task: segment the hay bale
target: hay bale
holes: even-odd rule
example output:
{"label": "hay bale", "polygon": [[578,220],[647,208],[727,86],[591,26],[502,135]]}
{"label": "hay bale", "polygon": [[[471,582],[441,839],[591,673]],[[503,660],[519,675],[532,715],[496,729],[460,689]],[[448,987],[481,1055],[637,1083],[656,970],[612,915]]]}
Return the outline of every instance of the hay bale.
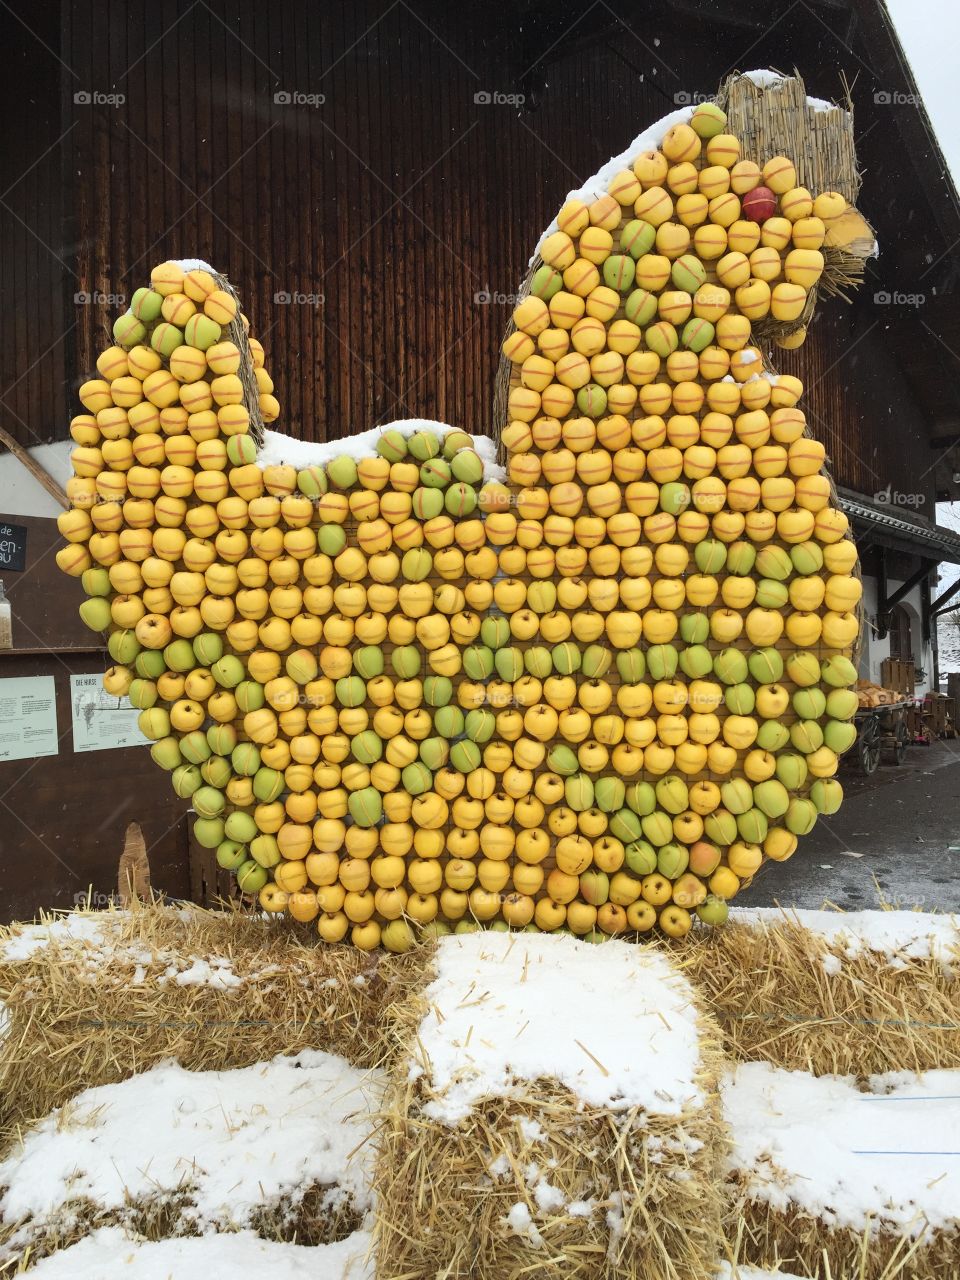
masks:
{"label": "hay bale", "polygon": [[722,1250],[722,1164],[726,1141],[718,1107],[718,1038],[691,989],[660,949],[615,942],[596,947],[569,937],[488,933],[443,939],[434,954],[435,981],[395,1011],[395,1036],[405,1056],[398,1056],[382,1125],[375,1187],[378,1205],[377,1238],[380,1280],[474,1277],[635,1277],[698,1280],[711,1273]]}
{"label": "hay bale", "polygon": [[734,1138],[727,1173],[742,1226],[740,1251],[743,1261],[765,1266],[781,1262],[818,1280],[857,1276],[858,1280],[939,1280],[955,1280],[960,1252],[960,1109],[957,1105],[960,1072],[931,1072],[923,1077],[903,1072],[871,1077],[865,1089],[852,1077],[817,1077],[805,1072],[787,1072],[764,1063],[743,1063],[723,1084],[724,1112]]}
{"label": "hay bale", "polygon": [[154,905],[131,911],[76,912],[0,929],[0,1000],[7,1005],[8,1024],[0,1071],[0,1136],[6,1136],[88,1087],[122,1080],[168,1058],[197,1071],[246,1066],[301,1049],[328,1049],[360,1067],[378,1066],[386,1048],[380,1024],[381,1013],[407,984],[417,985],[426,962],[425,949],[406,957],[363,953],[355,948],[315,946],[310,934],[245,914]]}
{"label": "hay bale", "polygon": [[735,1061],[759,1060],[816,1074],[863,1075],[893,1070],[923,1071],[939,1068],[960,1068],[960,935],[950,917],[912,912],[871,912],[849,913],[746,909],[732,912],[730,924],[675,949],[675,957],[721,1026],[726,1050]]}

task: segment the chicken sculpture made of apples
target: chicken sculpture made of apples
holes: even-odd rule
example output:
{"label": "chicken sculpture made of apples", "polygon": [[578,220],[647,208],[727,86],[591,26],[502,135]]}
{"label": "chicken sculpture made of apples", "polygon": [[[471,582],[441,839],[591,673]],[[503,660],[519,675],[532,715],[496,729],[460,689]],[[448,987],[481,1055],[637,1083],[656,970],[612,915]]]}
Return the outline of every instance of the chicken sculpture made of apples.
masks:
{"label": "chicken sculpture made of apples", "polygon": [[766,859],[787,859],[818,818],[839,806],[838,758],[853,742],[860,589],[856,550],[824,469],[824,447],[806,432],[799,379],[770,372],[755,341],[765,323],[784,347],[799,344],[835,226],[852,211],[846,195],[805,189],[788,155],[747,155],[713,101],[680,113],[603,173],[603,191],[566,202],[544,240],[503,349],[508,365],[501,436],[506,475],[479,442],[456,428],[396,423],[306,463],[303,445],[262,431],[281,411],[263,357],[228,283],[202,264],[163,262],[137,292],[81,390],[60,568],[83,579],[85,623],[108,638],[107,691],[130,698],[157,762],[196,812],[195,836],[263,909],[314,922],[322,940],[403,951],[420,935],[477,927],[564,929],[595,940],[718,923]]}

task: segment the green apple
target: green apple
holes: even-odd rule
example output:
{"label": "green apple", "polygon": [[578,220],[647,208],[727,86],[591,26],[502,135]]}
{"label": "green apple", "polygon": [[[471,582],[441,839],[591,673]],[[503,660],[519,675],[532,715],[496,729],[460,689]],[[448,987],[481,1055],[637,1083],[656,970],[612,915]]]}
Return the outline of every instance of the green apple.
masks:
{"label": "green apple", "polygon": [[342,526],[334,523],[323,525],[317,533],[318,550],[325,555],[333,557],[339,555],[346,545],[346,534]]}
{"label": "green apple", "polygon": [[428,490],[442,490],[450,484],[452,475],[450,463],[442,457],[438,457],[427,460],[420,466],[420,480],[423,487]]}
{"label": "green apple", "polygon": [[381,793],[375,787],[369,786],[349,794],[348,807],[350,815],[359,827],[370,828],[376,825],[382,817],[383,813]]}
{"label": "green apple", "polygon": [[706,643],[709,637],[709,619],[707,615],[699,610],[682,616],[679,622],[679,633],[684,642],[689,645],[701,645]]}
{"label": "green apple", "polygon": [[716,539],[706,539],[696,544],[694,552],[694,558],[700,573],[714,575],[718,573],[725,567],[727,560],[727,549],[724,543]]}
{"label": "green apple", "polygon": [[827,746],[838,755],[842,755],[852,747],[857,738],[857,729],[854,724],[837,720],[829,720],[824,727],[824,741]]}
{"label": "green apple", "polygon": [[658,644],[649,647],[646,653],[647,670],[655,681],[671,680],[676,673],[679,659],[678,650],[672,644]]}
{"label": "green apple", "polygon": [[627,790],[625,798],[627,806],[640,816],[645,816],[654,812],[657,801],[655,789],[650,783],[645,781],[631,784]]}
{"label": "green apple", "polygon": [[154,706],[158,699],[157,685],[152,681],[136,677],[131,683],[127,696],[132,706],[140,710],[146,710]]}
{"label": "green apple", "polygon": [[251,859],[241,864],[236,873],[237,884],[242,893],[249,895],[257,894],[267,882],[269,877],[267,870]]}
{"label": "green apple", "polygon": [[419,757],[431,772],[435,772],[445,766],[449,758],[450,746],[446,739],[438,736],[432,736],[421,741],[419,745]]}
{"label": "green apple", "polygon": [[611,813],[623,807],[625,799],[625,785],[621,779],[607,776],[598,779],[595,785],[595,798],[597,807],[604,813]]}
{"label": "green apple", "polygon": [[110,602],[101,596],[93,596],[82,603],[79,608],[79,614],[82,620],[89,629],[99,632],[105,632],[110,625],[112,616]]}
{"label": "green apple", "polygon": [[377,453],[392,463],[402,460],[407,454],[407,440],[398,429],[389,429],[379,436],[376,446]]}
{"label": "green apple", "polygon": [[690,505],[691,499],[691,492],[689,486],[681,481],[671,481],[662,485],[660,489],[660,505],[663,510],[674,516],[678,515]]}
{"label": "green apple", "polygon": [[659,848],[657,854],[657,868],[659,872],[670,880],[674,880],[684,873],[688,865],[689,855],[686,847],[674,841],[670,841]]}
{"label": "green apple", "polygon": [[625,845],[632,843],[640,839],[643,832],[642,822],[639,816],[627,808],[623,808],[613,815],[609,821],[609,829],[611,834]]}
{"label": "green apple", "polygon": [[808,773],[808,769],[804,755],[788,752],[778,755],[775,768],[777,779],[790,791],[797,791],[805,784]]}
{"label": "green apple", "polygon": [[792,696],[791,702],[796,715],[802,719],[817,720],[825,713],[826,705],[826,698],[821,689],[814,687],[796,690]]}
{"label": "green apple", "polygon": [[771,719],[763,722],[759,728],[755,744],[763,750],[774,753],[780,750],[789,740],[789,729],[779,721]]}
{"label": "green apple", "polygon": [[713,663],[713,657],[708,648],[702,644],[696,644],[683,649],[679,656],[679,666],[688,679],[700,679],[712,671]]}
{"label": "green apple", "polygon": [[769,818],[777,818],[786,813],[790,799],[787,789],[781,781],[772,778],[754,786],[753,791],[754,802],[757,808]]}
{"label": "green apple", "polygon": [[448,705],[437,710],[434,716],[434,727],[437,733],[445,739],[449,740],[459,737],[464,731],[464,715],[458,706]]}
{"label": "green apple", "polygon": [[228,839],[244,844],[248,844],[256,837],[258,830],[255,820],[250,813],[238,809],[230,813],[225,821],[225,832]]}
{"label": "green apple", "polygon": [[180,673],[186,673],[193,669],[197,663],[193,647],[190,641],[184,638],[178,638],[166,646],[163,651],[164,660],[169,670]]}
{"label": "green apple", "polygon": [[171,780],[175,793],[181,798],[189,798],[202,784],[202,778],[199,768],[193,764],[181,764],[173,770]]}
{"label": "green apple", "polygon": [[212,664],[211,672],[218,684],[227,689],[233,689],[239,686],[246,676],[246,671],[244,665],[239,658],[234,655],[226,654]]}
{"label": "green apple", "polygon": [[208,760],[212,753],[209,743],[204,732],[200,730],[195,730],[185,735],[181,740],[181,750],[184,757],[191,763],[199,765]]}
{"label": "green apple", "polygon": [[370,680],[383,674],[384,668],[384,658],[382,650],[378,646],[370,645],[365,645],[353,652],[353,665],[356,673],[366,680]]}
{"label": "green apple", "polygon": [[524,666],[526,671],[536,679],[543,680],[550,676],[553,670],[551,651],[543,645],[534,645],[524,650]]}
{"label": "green apple", "polygon": [[[245,434],[232,436],[228,439],[226,447],[227,457],[232,466],[238,467],[255,463],[257,456],[257,444],[252,435]],[[299,476],[298,474],[298,487],[300,487]],[[301,492],[307,491],[301,488]]]}
{"label": "green apple", "polygon": [[582,657],[581,668],[585,676],[589,679],[600,679],[607,675],[612,665],[613,659],[611,652],[605,646],[598,644],[591,644],[584,651]]}
{"label": "green apple", "polygon": [[777,650],[771,646],[752,651],[748,659],[748,667],[750,674],[758,684],[769,684],[779,682],[783,676],[784,666],[783,659]]}
{"label": "green apple", "polygon": [[474,441],[472,436],[459,429],[450,429],[442,438],[441,445],[443,456],[449,461],[453,462],[457,454],[463,450],[474,450]]}
{"label": "green apple", "polygon": [[594,786],[590,777],[582,772],[578,772],[565,780],[564,786],[566,805],[575,812],[583,812],[593,807],[594,801]]}
{"label": "green apple", "polygon": [[815,804],[810,800],[798,798],[793,798],[785,816],[785,825],[792,834],[799,836],[808,834],[813,828],[816,822],[818,814]]}
{"label": "green apple", "polygon": [[581,896],[586,902],[595,906],[601,906],[609,900],[609,878],[607,874],[598,870],[588,870],[580,875],[579,879]]}
{"label": "green apple", "polygon": [[561,675],[571,675],[580,670],[582,663],[582,652],[575,641],[565,641],[554,645],[551,651],[551,659],[554,670]]}
{"label": "green apple", "polygon": [[83,572],[81,576],[81,584],[86,595],[90,597],[108,597],[112,591],[112,586],[107,569],[100,567],[91,567]]}
{"label": "green apple", "polygon": [[279,864],[282,858],[277,841],[273,834],[261,833],[250,842],[250,851],[252,859],[261,867],[270,868]]}
{"label": "green apple", "polygon": [[810,800],[815,807],[818,813],[830,815],[836,812],[842,803],[843,795],[842,785],[835,779],[831,778],[816,779],[810,790]]}
{"label": "green apple", "polygon": [[[473,681],[483,681],[491,675],[494,667],[493,651],[484,644],[475,643],[468,646],[463,652],[462,661],[463,669],[468,678]],[[419,670],[419,651],[412,646],[408,646],[417,657],[417,670]],[[418,671],[411,671],[408,675],[415,675]]]}
{"label": "green apple", "polygon": [[673,840],[673,826],[669,815],[662,811],[658,810],[643,817],[640,823],[642,833],[645,839],[659,849]]}
{"label": "green apple", "polygon": [[[318,498],[327,492],[329,487],[327,475],[322,466],[316,465],[311,465],[298,471],[297,478],[297,485],[300,492],[305,496],[312,499]],[[232,437],[228,445],[228,451],[233,440],[243,440],[249,438],[244,436]]]}
{"label": "green apple", "polygon": [[206,785],[197,789],[192,798],[194,810],[202,817],[211,818],[219,816],[225,808],[225,797],[223,792],[212,786]]}
{"label": "green apple", "polygon": [[283,773],[263,765],[253,777],[253,791],[256,799],[262,803],[271,803],[280,797],[285,788],[285,781]]}
{"label": "green apple", "polygon": [[768,830],[768,823],[766,815],[758,808],[752,807],[737,817],[737,828],[742,839],[751,844],[761,844],[766,837]]}
{"label": "green apple", "polygon": [[779,610],[785,607],[789,598],[788,590],[785,584],[774,579],[765,578],[758,581],[756,590],[755,603],[759,608],[774,610]]}
{"label": "green apple", "polygon": [[203,848],[214,849],[222,842],[224,836],[224,823],[220,817],[201,817],[195,820],[193,830],[194,837]]}
{"label": "green apple", "polygon": [[651,844],[644,840],[635,840],[625,846],[625,865],[637,876],[645,876],[655,871],[657,867],[657,853]]}
{"label": "green apple", "polygon": [[418,760],[404,767],[401,774],[401,781],[404,791],[411,795],[419,795],[431,789],[433,782],[433,776],[430,770],[423,761]]}
{"label": "green apple", "polygon": [[826,698],[826,712],[833,720],[849,720],[854,716],[859,706],[859,701],[857,693],[853,689],[838,688],[830,690]]}
{"label": "green apple", "polygon": [[552,744],[547,753],[547,765],[551,771],[558,774],[562,777],[572,776],[578,769],[578,764],[575,752],[568,746],[562,743]]}
{"label": "green apple", "polygon": [[166,663],[162,652],[158,650],[143,650],[137,654],[134,660],[134,669],[137,675],[144,679],[157,680],[166,670]]}
{"label": "green apple", "polygon": [[809,687],[819,683],[821,677],[820,666],[815,654],[808,651],[795,651],[789,655],[786,661],[786,672],[790,679],[799,687]]}
{"label": "green apple", "polygon": [[421,463],[437,456],[440,452],[441,447],[439,438],[434,432],[428,429],[422,429],[408,438],[407,443],[408,452]]}
{"label": "green apple", "polygon": [[248,858],[248,851],[246,845],[233,839],[226,839],[217,846],[216,859],[219,866],[224,869],[233,871],[238,869]]}
{"label": "green apple", "polygon": [[520,678],[524,671],[523,653],[518,647],[510,646],[497,651],[494,656],[494,663],[497,673],[501,679],[511,684]]}
{"label": "green apple", "polygon": [[459,450],[449,459],[453,476],[458,481],[471,486],[479,484],[483,480],[484,465],[482,460],[473,448],[467,447]]}
{"label": "green apple", "polygon": [[744,778],[731,778],[720,786],[722,803],[729,812],[735,815],[743,814],[753,806],[753,795],[750,783]]}
{"label": "green apple", "polygon": [[855,685],[857,678],[857,671],[851,660],[843,655],[837,654],[826,660],[821,665],[821,677],[824,683],[834,688],[844,688]]}
{"label": "green apple", "polygon": [[336,697],[341,707],[354,708],[362,706],[366,700],[366,688],[365,683],[359,676],[353,675],[339,678],[335,684],[335,691]]}
{"label": "green apple", "polygon": [[383,743],[375,731],[368,729],[362,731],[351,739],[351,751],[354,757],[360,764],[369,765],[381,759],[383,752]]}
{"label": "green apple", "polygon": [[[202,632],[195,637],[192,642],[192,648],[197,664],[202,667],[211,668],[223,655],[223,638],[215,632]],[[241,437],[231,437],[232,440]]]}
{"label": "green apple", "polygon": [[259,748],[252,742],[238,743],[231,754],[231,763],[236,775],[243,777],[253,777],[260,767],[260,755]]}
{"label": "green apple", "polygon": [[[394,649],[391,655],[391,665],[394,672],[400,679],[412,679],[420,674],[422,667],[422,661],[419,647],[412,645],[404,645]],[[470,675],[472,679],[479,679],[483,677]]]}
{"label": "green apple", "polygon": [[511,638],[510,624],[506,617],[499,616],[488,616],[481,622],[480,638],[483,644],[494,650],[501,648],[508,644]]}
{"label": "green apple", "polygon": [[704,830],[705,834],[711,842],[722,848],[731,844],[737,839],[737,828],[736,817],[727,809],[717,809],[704,818]]}
{"label": "green apple", "polygon": [[170,736],[170,724],[168,712],[160,707],[153,706],[149,708],[141,710],[138,720],[138,725],[144,736],[154,741]]}
{"label": "green apple", "polygon": [[767,544],[761,548],[756,557],[756,569],[759,576],[784,581],[790,577],[794,568],[793,563],[788,552],[781,547],[771,544]]}
{"label": "green apple", "polygon": [[624,649],[617,653],[615,661],[618,672],[622,681],[629,684],[634,684],[643,680],[646,672],[646,661],[643,651],[638,648]]}
{"label": "green apple", "polygon": [[746,716],[752,715],[755,707],[755,694],[751,685],[746,682],[726,687],[724,701],[727,708],[732,714]]}
{"label": "green apple", "polygon": [[433,566],[432,556],[428,548],[416,547],[405,552],[401,561],[401,573],[405,580],[412,582],[420,582],[429,577]]}
{"label": "green apple", "polygon": [[790,739],[795,749],[807,755],[819,749],[823,744],[823,733],[819,724],[812,720],[802,720],[794,723],[790,728]]}
{"label": "green apple", "polygon": [[446,705],[451,701],[453,694],[453,689],[451,681],[447,676],[431,675],[425,678],[423,684],[423,696],[425,705],[434,708]]}
{"label": "green apple", "polygon": [[808,541],[791,546],[790,553],[791,560],[797,573],[805,576],[814,574],[819,572],[823,565],[823,553],[817,542]]}
{"label": "green apple", "polygon": [[111,633],[108,639],[107,646],[109,652],[114,661],[122,665],[131,665],[142,650],[133,630],[119,630]]}
{"label": "green apple", "polygon": [[696,913],[701,922],[712,927],[718,927],[723,925],[727,922],[729,915],[729,907],[727,903],[714,895],[710,895],[707,900],[696,908]]}
{"label": "green apple", "polygon": [[736,541],[727,547],[726,568],[729,573],[739,576],[747,576],[753,571],[757,558],[757,553],[753,544],[747,541]]}
{"label": "green apple", "polygon": [[167,771],[171,771],[180,765],[182,758],[178,741],[175,737],[171,736],[156,741],[150,749],[151,756],[155,763]]}
{"label": "green apple", "polygon": [[632,256],[636,259],[651,251],[655,243],[656,229],[650,224],[641,220],[632,220],[625,224],[620,233],[620,245],[628,250]]}
{"label": "green apple", "polygon": [[233,777],[232,767],[228,759],[218,755],[213,755],[200,766],[201,775],[206,783],[220,790],[224,789]]}
{"label": "green apple", "polygon": [[654,788],[657,801],[664,810],[671,814],[676,815],[682,812],[688,807],[689,795],[687,784],[678,775],[668,775],[658,780]]}
{"label": "green apple", "polygon": [[238,707],[243,713],[261,709],[265,701],[264,686],[258,682],[248,679],[240,682],[233,691]]}
{"label": "green apple", "polygon": [[453,744],[450,753],[450,765],[460,773],[468,774],[480,767],[482,760],[480,748],[475,742],[468,740],[461,740]]}
{"label": "green apple", "polygon": [[747,661],[743,653],[731,646],[722,650],[715,658],[713,664],[714,673],[723,684],[730,685],[742,684],[746,681],[749,671]]}
{"label": "green apple", "polygon": [[287,656],[284,663],[285,672],[295,683],[302,687],[317,677],[319,668],[316,656],[309,650],[296,650]]}
{"label": "green apple", "polygon": [[347,455],[341,455],[328,462],[326,470],[329,481],[341,490],[345,490],[353,486],[357,480],[357,467],[355,459]]}
{"label": "green apple", "polygon": [[488,708],[483,707],[471,709],[465,716],[464,730],[468,739],[475,743],[484,744],[490,740],[496,728],[496,715]]}

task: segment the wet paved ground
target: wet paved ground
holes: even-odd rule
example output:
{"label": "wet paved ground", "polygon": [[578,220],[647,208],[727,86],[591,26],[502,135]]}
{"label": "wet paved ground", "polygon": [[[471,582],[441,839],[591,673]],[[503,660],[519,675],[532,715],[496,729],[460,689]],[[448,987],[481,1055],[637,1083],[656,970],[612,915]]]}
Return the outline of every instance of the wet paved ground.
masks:
{"label": "wet paved ground", "polygon": [[870,779],[846,766],[839,774],[847,796],[838,814],[819,820],[812,834],[802,839],[797,853],[784,864],[767,863],[749,891],[740,900],[743,905],[821,906],[826,900],[848,910],[874,907],[881,898],[892,905],[908,908],[918,905],[931,910],[960,911],[960,740],[947,740],[909,748],[903,766],[882,765]]}

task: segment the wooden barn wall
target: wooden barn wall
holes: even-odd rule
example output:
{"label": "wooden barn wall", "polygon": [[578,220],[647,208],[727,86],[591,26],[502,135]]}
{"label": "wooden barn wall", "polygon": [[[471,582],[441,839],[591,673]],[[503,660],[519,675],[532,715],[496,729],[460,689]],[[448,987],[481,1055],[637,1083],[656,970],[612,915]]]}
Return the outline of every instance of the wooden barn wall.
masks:
{"label": "wooden barn wall", "polygon": [[[0,297],[9,326],[0,349],[0,387],[5,425],[26,441],[63,437],[75,388],[92,365],[117,308],[102,298],[131,292],[163,257],[197,254],[224,268],[237,284],[256,331],[264,339],[283,408],[282,428],[299,437],[329,439],[400,416],[437,416],[476,430],[489,430],[498,342],[530,248],[568,189],[647,123],[674,107],[677,94],[708,90],[743,56],[747,65],[801,66],[814,93],[837,94],[841,67],[861,66],[855,95],[864,152],[871,161],[864,198],[886,246],[895,246],[882,268],[907,283],[919,253],[938,252],[927,236],[896,237],[904,202],[892,205],[884,168],[902,177],[909,163],[890,142],[891,116],[873,104],[869,71],[843,46],[852,33],[840,11],[816,21],[803,6],[772,3],[767,32],[707,4],[698,18],[633,3],[614,19],[606,6],[524,4],[514,11],[482,2],[453,8],[444,0],[211,1],[188,6],[178,1],[64,0],[41,6],[14,0],[25,25],[8,16],[9,65],[1,127],[11,175],[33,166],[1,200]],[[848,366],[827,337],[818,361],[817,413],[839,441],[832,450],[840,483],[873,493],[892,462],[878,414],[867,410],[876,382],[864,359]],[[483,94],[526,94],[528,108],[474,101]],[[833,302],[829,332],[842,336],[854,318]],[[887,364],[882,330],[865,346]],[[912,229],[930,213],[910,208]]]}

